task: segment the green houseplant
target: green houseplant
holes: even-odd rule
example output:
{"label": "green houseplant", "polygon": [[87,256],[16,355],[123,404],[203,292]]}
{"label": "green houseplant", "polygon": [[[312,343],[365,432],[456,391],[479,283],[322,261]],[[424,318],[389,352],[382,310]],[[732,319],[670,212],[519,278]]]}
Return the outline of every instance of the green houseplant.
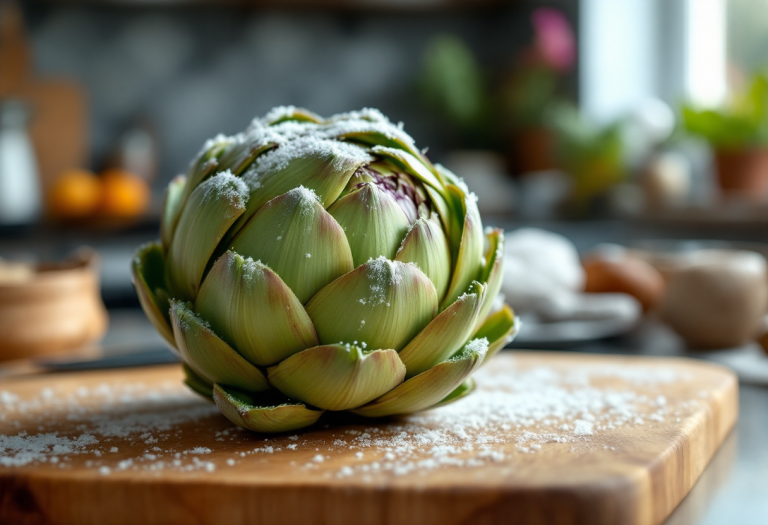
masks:
{"label": "green houseplant", "polygon": [[719,109],[697,109],[690,105],[684,105],[682,109],[684,128],[689,134],[701,138],[709,144],[713,151],[719,186],[726,193],[739,194],[760,200],[764,198],[768,189],[768,78],[763,74],[756,74],[745,89],[734,96],[729,104]]}
{"label": "green houseplant", "polygon": [[616,184],[622,182],[626,176],[625,148],[621,130],[622,122],[618,121],[602,126],[589,120],[573,105],[566,103],[552,105],[548,114],[549,125],[555,132],[555,151],[560,164],[573,180],[572,200],[577,210],[584,210],[590,200],[603,194]]}
{"label": "green houseplant", "polygon": [[562,12],[555,8],[543,7],[535,10],[530,17],[534,33],[533,41],[518,58],[515,69],[504,81],[499,92],[500,105],[503,110],[508,129],[511,133],[511,146],[516,160],[515,165],[521,173],[540,171],[559,167],[556,150],[556,136],[548,120],[550,109],[564,99],[562,93],[562,78],[572,70],[576,62],[576,43],[570,24]]}
{"label": "green houseplant", "polygon": [[552,105],[562,98],[562,78],[573,69],[576,57],[576,46],[571,26],[562,12],[552,8],[538,8],[530,15],[534,39],[515,60],[513,68],[500,79],[484,70],[467,44],[458,37],[443,35],[432,40],[425,51],[419,85],[425,105],[433,108],[437,116],[450,124],[450,130],[460,135],[456,139],[458,148],[490,148],[509,151],[516,172],[522,173],[552,169],[556,164],[553,132],[546,119]]}

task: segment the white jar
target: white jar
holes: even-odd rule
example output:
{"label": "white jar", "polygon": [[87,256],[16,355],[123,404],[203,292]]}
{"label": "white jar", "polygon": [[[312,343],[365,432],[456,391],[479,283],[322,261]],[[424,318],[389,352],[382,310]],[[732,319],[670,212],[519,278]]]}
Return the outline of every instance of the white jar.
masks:
{"label": "white jar", "polygon": [[27,131],[28,111],[23,103],[13,100],[0,103],[0,224],[11,225],[25,224],[33,222],[39,217],[41,210],[40,186],[34,150]]}

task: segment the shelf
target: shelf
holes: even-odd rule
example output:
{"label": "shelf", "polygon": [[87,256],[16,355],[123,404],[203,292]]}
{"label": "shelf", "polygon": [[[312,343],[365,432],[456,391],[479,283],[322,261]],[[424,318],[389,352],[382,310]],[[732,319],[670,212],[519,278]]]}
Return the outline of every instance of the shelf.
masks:
{"label": "shelf", "polygon": [[300,9],[360,12],[373,11],[400,12],[424,12],[486,9],[491,8],[499,8],[515,3],[510,0],[155,0],[154,0],[36,0],[38,4],[52,5],[77,6],[87,5],[94,6],[155,8],[196,7],[274,9],[287,10]]}

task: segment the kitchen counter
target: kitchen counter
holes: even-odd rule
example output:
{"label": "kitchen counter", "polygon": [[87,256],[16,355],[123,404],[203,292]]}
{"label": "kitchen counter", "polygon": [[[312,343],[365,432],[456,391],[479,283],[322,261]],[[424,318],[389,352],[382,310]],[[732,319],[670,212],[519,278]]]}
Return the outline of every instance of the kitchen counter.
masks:
{"label": "kitchen counter", "polygon": [[665,525],[721,525],[725,524],[762,525],[768,521],[768,497],[766,491],[768,484],[768,387],[741,385],[739,390],[740,400],[740,416],[737,426],[718,451],[694,487],[665,523]]}

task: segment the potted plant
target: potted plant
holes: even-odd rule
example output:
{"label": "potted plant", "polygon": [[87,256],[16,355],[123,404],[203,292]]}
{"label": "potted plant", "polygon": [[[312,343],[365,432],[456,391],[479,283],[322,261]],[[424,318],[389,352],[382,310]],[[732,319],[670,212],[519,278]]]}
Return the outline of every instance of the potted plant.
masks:
{"label": "potted plant", "polygon": [[560,103],[551,107],[547,114],[546,122],[553,131],[554,149],[558,164],[573,180],[571,199],[575,213],[584,213],[596,198],[602,197],[615,185],[624,181],[627,175],[626,154],[621,120],[605,125],[595,123],[587,118],[575,107],[568,103]]}
{"label": "potted plant", "polygon": [[514,207],[515,195],[514,185],[508,176],[506,158],[498,152],[506,146],[501,139],[500,122],[496,105],[492,99],[489,75],[481,69],[470,48],[458,36],[442,35],[431,40],[425,52],[419,85],[425,105],[433,109],[439,122],[444,123],[442,131],[449,150],[442,153],[441,163],[467,181],[482,203],[481,213],[507,213]]}
{"label": "potted plant", "polygon": [[482,70],[471,50],[460,38],[444,35],[432,40],[426,49],[419,84],[424,102],[449,124],[454,135],[453,142],[461,148],[492,148],[511,153],[514,172],[521,173],[555,168],[554,135],[546,120],[549,108],[560,99],[561,77],[571,70],[575,62],[575,44],[570,24],[559,10],[548,8],[539,8],[534,11],[531,18],[534,34],[533,42],[518,56],[510,73],[499,78]]}
{"label": "potted plant", "polygon": [[532,13],[531,20],[534,31],[534,42],[519,55],[516,68],[504,81],[500,91],[501,105],[504,110],[506,127],[509,132],[515,168],[520,173],[540,171],[556,167],[555,142],[552,130],[547,122],[547,115],[550,107],[561,98],[560,91],[561,78],[574,67],[576,51],[572,30],[568,21],[560,11],[550,8],[539,8]]}
{"label": "potted plant", "polygon": [[495,115],[491,99],[488,75],[482,70],[472,51],[462,39],[451,35],[439,35],[430,41],[424,53],[422,71],[418,81],[421,96],[426,106],[433,110],[438,118],[447,125],[448,139],[452,148],[487,148],[489,144],[494,145],[496,134]]}
{"label": "potted plant", "polygon": [[683,123],[687,132],[704,140],[710,145],[713,151],[718,183],[722,191],[727,194],[744,196],[752,200],[764,200],[768,191],[768,78],[763,74],[756,74],[744,91],[736,94],[727,106],[717,109],[697,109],[687,105],[682,108]]}

